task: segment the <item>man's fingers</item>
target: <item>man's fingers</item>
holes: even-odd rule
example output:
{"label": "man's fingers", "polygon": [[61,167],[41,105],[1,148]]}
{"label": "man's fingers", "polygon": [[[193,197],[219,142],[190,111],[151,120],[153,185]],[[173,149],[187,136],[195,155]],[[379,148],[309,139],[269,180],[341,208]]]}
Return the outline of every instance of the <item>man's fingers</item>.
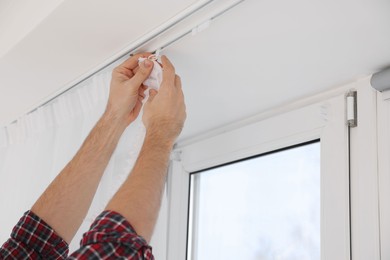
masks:
{"label": "man's fingers", "polygon": [[132,113],[133,113],[135,117],[138,117],[139,114],[143,105],[142,100],[138,100],[134,108],[133,109]]}
{"label": "man's fingers", "polygon": [[173,85],[175,82],[175,69],[171,62],[169,60],[164,54],[161,59],[162,60],[163,70],[163,83],[164,81],[168,84],[166,85]]}
{"label": "man's fingers", "polygon": [[131,70],[127,69],[123,67],[116,67],[112,72],[113,75],[116,75],[118,73],[125,76],[124,78],[123,76],[123,79],[124,81],[128,79],[133,77],[134,76],[134,72]]}
{"label": "man's fingers", "polygon": [[138,65],[138,59],[142,57],[146,58],[152,54],[150,53],[144,52],[146,53],[142,53],[136,54],[132,56],[126,60],[121,64],[117,67],[122,67],[131,70],[135,69]]}
{"label": "man's fingers", "polygon": [[145,92],[147,88],[145,85],[141,85],[141,86],[139,90],[139,95],[144,98],[145,98]]}
{"label": "man's fingers", "polygon": [[183,94],[182,84],[180,76],[176,75],[175,80],[175,85],[181,98],[184,100],[184,92]]}
{"label": "man's fingers", "polygon": [[141,63],[140,62],[139,69],[134,76],[130,80],[133,84],[137,86],[141,86],[144,81],[148,78],[153,68],[153,62],[147,59],[146,60]]}
{"label": "man's fingers", "polygon": [[176,75],[175,78],[175,85],[176,87],[181,89],[182,87],[181,79],[180,76]]}
{"label": "man's fingers", "polygon": [[149,92],[149,97],[148,102],[152,102],[155,97],[158,93],[155,89],[150,89]]}

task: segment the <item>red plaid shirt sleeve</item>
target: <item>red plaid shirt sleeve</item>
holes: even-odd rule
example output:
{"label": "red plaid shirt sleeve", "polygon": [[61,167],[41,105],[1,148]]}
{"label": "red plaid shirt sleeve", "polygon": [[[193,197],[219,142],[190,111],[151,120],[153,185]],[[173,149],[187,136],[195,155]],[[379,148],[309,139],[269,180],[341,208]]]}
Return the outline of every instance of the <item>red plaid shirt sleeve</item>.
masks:
{"label": "red plaid shirt sleeve", "polygon": [[152,253],[152,249],[144,239],[136,234],[135,230],[123,216],[113,211],[104,211],[99,215],[91,226],[90,230],[83,235],[83,239],[81,241],[81,248],[72,254],[68,259],[114,259],[147,260],[154,260]]}
{"label": "red plaid shirt sleeve", "polygon": [[11,237],[0,249],[0,259],[115,259],[146,260],[154,260],[152,253],[152,249],[143,238],[137,235],[134,229],[126,219],[118,213],[111,211],[104,211],[98,216],[91,226],[90,230],[83,235],[80,248],[67,258],[68,252],[68,245],[61,237],[57,235],[51,227],[31,211],[27,211],[14,228],[12,232]]}
{"label": "red plaid shirt sleeve", "polygon": [[51,227],[31,211],[27,211],[13,229],[10,239],[4,244],[0,250],[0,259],[65,259],[68,253],[68,245],[61,237],[57,235]]}

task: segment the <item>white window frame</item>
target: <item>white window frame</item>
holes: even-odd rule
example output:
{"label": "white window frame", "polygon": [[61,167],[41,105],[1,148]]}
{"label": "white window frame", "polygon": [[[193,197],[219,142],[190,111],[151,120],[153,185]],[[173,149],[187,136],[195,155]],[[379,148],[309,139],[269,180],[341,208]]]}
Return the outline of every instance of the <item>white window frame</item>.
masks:
{"label": "white window frame", "polygon": [[189,193],[189,183],[190,173],[240,159],[321,138],[321,260],[350,259],[349,184],[349,164],[348,129],[345,118],[345,94],[350,85],[346,87],[289,105],[274,111],[263,114],[230,127],[222,129],[205,137],[190,141],[179,143],[175,150],[177,159],[172,162],[169,180],[169,191],[168,246],[167,259],[178,260],[186,259],[187,239],[187,224]]}
{"label": "white window frame", "polygon": [[[389,256],[385,257],[380,255],[380,237],[378,181],[378,163],[377,126],[377,91],[372,88],[370,82],[370,77],[366,77],[354,82],[354,88],[357,93],[357,127],[350,128],[350,142],[351,200],[352,254],[351,259],[356,260],[371,260],[390,259]],[[389,244],[383,244],[386,248]]]}
{"label": "white window frame", "polygon": [[377,119],[378,131],[378,176],[379,196],[380,218],[380,240],[381,248],[380,246],[381,259],[390,259],[390,249],[389,245],[390,241],[390,156],[390,105],[390,90],[382,93],[377,92],[377,111],[378,115]]}

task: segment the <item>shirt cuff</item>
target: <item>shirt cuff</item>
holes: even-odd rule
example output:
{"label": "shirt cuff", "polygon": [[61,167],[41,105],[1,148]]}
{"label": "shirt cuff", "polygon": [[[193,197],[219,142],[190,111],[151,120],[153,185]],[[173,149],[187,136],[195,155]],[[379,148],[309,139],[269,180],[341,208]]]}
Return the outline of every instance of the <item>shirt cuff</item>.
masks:
{"label": "shirt cuff", "polygon": [[66,258],[68,253],[68,244],[58,235],[55,232],[49,225],[31,211],[27,211],[19,221],[12,231],[11,238],[26,245],[26,247],[33,250],[45,259],[59,259],[57,257]]}
{"label": "shirt cuff", "polygon": [[123,216],[116,212],[112,211],[103,211],[95,220],[92,224],[90,230],[86,233],[85,233],[81,242],[81,246],[85,246],[90,244],[103,243],[119,243],[123,245],[126,245],[137,251],[151,251],[151,248],[148,244],[145,239],[138,235],[135,230],[127,220]]}

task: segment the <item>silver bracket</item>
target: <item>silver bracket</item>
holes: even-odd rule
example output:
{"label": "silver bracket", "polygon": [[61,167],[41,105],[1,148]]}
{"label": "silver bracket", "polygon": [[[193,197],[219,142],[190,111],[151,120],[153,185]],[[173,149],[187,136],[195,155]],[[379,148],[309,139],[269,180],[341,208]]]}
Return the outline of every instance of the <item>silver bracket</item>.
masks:
{"label": "silver bracket", "polygon": [[346,96],[347,108],[347,123],[349,127],[357,127],[357,91],[352,90],[348,92]]}

